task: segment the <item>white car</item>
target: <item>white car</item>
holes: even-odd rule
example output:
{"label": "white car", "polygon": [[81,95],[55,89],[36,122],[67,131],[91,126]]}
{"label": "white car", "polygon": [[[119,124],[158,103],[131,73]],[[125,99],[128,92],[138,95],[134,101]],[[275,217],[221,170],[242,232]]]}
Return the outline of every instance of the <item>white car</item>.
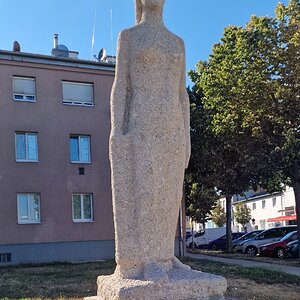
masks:
{"label": "white car", "polygon": [[189,237],[186,242],[186,246],[190,248],[193,248],[193,242],[194,244],[194,248],[197,248],[202,247],[208,245],[211,241],[216,239],[226,234],[226,227],[222,227],[218,228],[212,228],[202,229],[195,233],[194,236]]}

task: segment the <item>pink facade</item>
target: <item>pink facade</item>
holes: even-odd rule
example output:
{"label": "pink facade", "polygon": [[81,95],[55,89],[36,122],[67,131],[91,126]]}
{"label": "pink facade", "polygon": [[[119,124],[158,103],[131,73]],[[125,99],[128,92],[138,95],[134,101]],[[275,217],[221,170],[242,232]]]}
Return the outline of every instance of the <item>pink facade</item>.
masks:
{"label": "pink facade", "polygon": [[[36,245],[46,243],[55,243],[109,241],[113,242],[114,238],[110,180],[110,172],[108,152],[108,143],[110,128],[110,117],[109,106],[110,92],[114,77],[114,65],[70,59],[61,59],[48,56],[34,55],[4,51],[0,51],[0,189],[0,252],[12,253],[12,260],[16,262],[30,262],[35,260],[17,258],[19,250],[14,254],[17,245],[30,245],[29,249],[33,252]],[[62,81],[85,83],[92,84],[94,106],[71,105],[63,104],[62,89]],[[35,224],[19,224],[18,219],[18,211],[17,196],[21,193],[38,193],[40,197],[40,222]],[[17,162],[16,157],[16,132],[22,132],[37,133],[38,162]],[[91,222],[74,222],[72,208],[72,197],[74,193],[92,195],[92,204],[93,214]],[[91,163],[71,163],[70,152],[70,135],[78,135],[89,136]],[[35,82],[36,102],[18,101],[13,99],[13,76],[33,78]],[[79,176],[79,168],[84,168],[84,174]]]}

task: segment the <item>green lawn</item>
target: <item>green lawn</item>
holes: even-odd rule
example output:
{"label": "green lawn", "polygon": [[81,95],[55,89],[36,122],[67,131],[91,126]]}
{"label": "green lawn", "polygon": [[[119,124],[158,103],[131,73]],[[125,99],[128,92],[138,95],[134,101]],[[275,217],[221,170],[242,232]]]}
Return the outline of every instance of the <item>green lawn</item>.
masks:
{"label": "green lawn", "polygon": [[33,299],[38,298],[75,298],[73,299],[80,298],[91,295],[96,295],[96,280],[98,275],[105,275],[112,274],[116,264],[112,261],[107,262],[76,264],[60,264],[38,265],[28,265],[13,267],[6,267],[0,268],[0,299],[6,298],[10,299],[29,298]]}
{"label": "green lawn", "polygon": [[[59,264],[37,265],[28,265],[12,267],[4,267],[0,268],[0,299],[81,299],[86,296],[96,295],[96,279],[98,275],[106,275],[114,273],[115,264],[113,261],[103,262],[79,264]],[[237,299],[253,299],[257,300],[276,299],[299,300],[300,290],[300,281],[299,277],[260,269],[251,269],[233,265],[229,265],[205,260],[200,261],[187,258],[182,261],[190,266],[194,269],[206,272],[222,275],[228,279],[228,287],[227,296],[234,297]]]}

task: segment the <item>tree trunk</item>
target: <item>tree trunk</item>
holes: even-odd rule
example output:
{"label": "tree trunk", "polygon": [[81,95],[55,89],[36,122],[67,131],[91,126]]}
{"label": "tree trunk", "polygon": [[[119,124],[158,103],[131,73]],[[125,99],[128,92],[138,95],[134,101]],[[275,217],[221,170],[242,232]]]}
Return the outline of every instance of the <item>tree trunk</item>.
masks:
{"label": "tree trunk", "polygon": [[192,218],[192,251],[194,252],[195,249],[194,244],[194,222]]}
{"label": "tree trunk", "polygon": [[[297,180],[293,180],[293,186],[295,198],[296,209],[297,220],[297,224],[298,240],[300,243],[300,178],[295,179]],[[300,246],[299,248],[299,261],[300,259]]]}
{"label": "tree trunk", "polygon": [[231,215],[232,209],[232,195],[226,195],[226,252],[228,253],[232,253],[232,232],[231,225],[232,219]]}

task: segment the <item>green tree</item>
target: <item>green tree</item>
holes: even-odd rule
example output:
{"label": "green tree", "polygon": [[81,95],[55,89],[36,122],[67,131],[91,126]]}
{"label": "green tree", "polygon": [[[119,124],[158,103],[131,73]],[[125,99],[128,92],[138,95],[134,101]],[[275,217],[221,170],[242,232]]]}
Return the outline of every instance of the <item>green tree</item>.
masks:
{"label": "green tree", "polygon": [[244,227],[245,227],[247,223],[251,220],[251,209],[244,204],[240,203],[235,206],[235,218],[236,222],[240,224]]}
{"label": "green tree", "polygon": [[195,182],[187,181],[186,179],[186,187],[185,185],[186,192],[186,214],[194,221],[198,223],[202,224],[203,228],[205,228],[205,223],[209,220],[210,216],[210,212],[216,200],[217,195],[214,189],[207,189],[205,186]]}
{"label": "green tree", "polygon": [[224,209],[221,205],[220,201],[217,201],[217,204],[216,204],[211,212],[211,218],[214,223],[219,227],[223,227],[225,225],[226,221],[226,214]]}
{"label": "green tree", "polygon": [[[202,101],[205,113],[209,122],[208,129],[214,138],[207,142],[211,153],[210,159],[204,156],[204,161],[211,163],[210,169],[215,168],[215,175],[212,175],[216,187],[226,196],[227,204],[227,228],[231,220],[231,195],[239,194],[251,187],[255,189],[258,183],[270,191],[280,190],[280,183],[288,183],[293,186],[295,193],[297,215],[300,216],[300,173],[299,169],[300,161],[300,118],[299,99],[300,73],[299,69],[300,53],[299,49],[300,41],[300,5],[298,0],[291,0],[288,6],[278,5],[275,18],[253,16],[245,28],[233,26],[226,28],[220,43],[214,46],[212,53],[208,62],[198,62],[197,71],[190,72],[190,76],[195,85],[192,92],[203,94]],[[230,250],[230,228],[228,228],[228,250]],[[298,233],[300,238],[300,221],[298,217]]]}
{"label": "green tree", "polygon": [[196,93],[188,89],[188,93],[190,98],[190,104],[191,120],[190,124],[191,128],[191,148],[192,148],[189,166],[186,172],[185,181],[185,188],[186,210],[187,215],[194,221],[201,224],[205,229],[205,223],[209,218],[210,212],[216,201],[218,196],[215,187],[214,183],[210,180],[209,175],[210,164],[203,163],[202,156],[208,156],[209,151],[207,142],[209,139],[209,131],[207,130],[208,122],[203,104],[201,100],[203,96],[202,93]]}

